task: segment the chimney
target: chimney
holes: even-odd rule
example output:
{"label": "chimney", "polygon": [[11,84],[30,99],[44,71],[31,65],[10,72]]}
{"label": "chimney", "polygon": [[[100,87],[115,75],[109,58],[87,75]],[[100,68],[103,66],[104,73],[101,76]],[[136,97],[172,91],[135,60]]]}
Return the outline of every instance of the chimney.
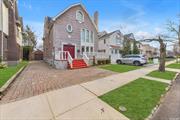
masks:
{"label": "chimney", "polygon": [[99,14],[97,10],[94,14],[94,22],[97,27],[98,30],[98,25],[99,19],[98,21],[99,17]]}

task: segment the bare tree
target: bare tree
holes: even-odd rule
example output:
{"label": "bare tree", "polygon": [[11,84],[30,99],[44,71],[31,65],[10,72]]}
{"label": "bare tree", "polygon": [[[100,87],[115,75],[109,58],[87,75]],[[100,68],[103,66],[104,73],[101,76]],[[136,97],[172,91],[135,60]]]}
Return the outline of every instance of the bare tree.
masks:
{"label": "bare tree", "polygon": [[[172,21],[168,21],[167,23],[167,27],[168,31],[169,31],[173,33],[178,37],[176,38],[175,36],[175,39],[179,40],[178,41],[178,48],[179,48],[180,48],[180,13],[179,15],[179,23],[176,23]],[[175,51],[175,52],[180,53],[180,50],[179,52],[180,49],[177,50],[179,51]]]}
{"label": "bare tree", "polygon": [[168,38],[170,37],[162,35],[158,35],[158,37],[146,39],[140,40],[140,42],[153,42],[154,41],[159,43],[160,47],[160,52],[159,67],[159,71],[161,72],[165,72],[165,66],[166,58],[165,60],[166,56],[166,46],[167,46],[165,42],[174,42],[170,39]]}

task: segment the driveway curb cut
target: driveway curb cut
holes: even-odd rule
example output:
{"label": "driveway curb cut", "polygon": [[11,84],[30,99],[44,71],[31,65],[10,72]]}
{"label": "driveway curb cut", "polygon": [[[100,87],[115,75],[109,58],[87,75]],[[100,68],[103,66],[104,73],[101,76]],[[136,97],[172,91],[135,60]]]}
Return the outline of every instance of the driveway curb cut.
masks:
{"label": "driveway curb cut", "polygon": [[7,91],[7,89],[9,86],[20,74],[28,65],[23,66],[17,73],[16,73],[3,85],[0,89],[0,94],[1,96],[6,89]]}

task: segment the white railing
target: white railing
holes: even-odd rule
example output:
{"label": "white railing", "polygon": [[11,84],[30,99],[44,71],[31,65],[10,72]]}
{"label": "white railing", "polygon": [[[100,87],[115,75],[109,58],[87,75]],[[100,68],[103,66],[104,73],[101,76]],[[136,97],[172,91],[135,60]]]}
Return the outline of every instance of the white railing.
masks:
{"label": "white railing", "polygon": [[98,51],[96,55],[97,59],[109,59],[109,55],[105,53],[100,53]]}
{"label": "white railing", "polygon": [[85,62],[88,67],[89,65],[89,58],[86,53],[83,53],[83,57],[82,57]]}
{"label": "white railing", "polygon": [[109,55],[105,53],[95,52],[90,52],[92,53],[86,52],[82,53],[85,54],[89,57],[95,56],[96,59],[109,59]]}
{"label": "white railing", "polygon": [[55,60],[67,60],[69,62],[71,69],[72,67],[72,65],[73,59],[69,52],[67,51],[56,51],[55,54]]}
{"label": "white railing", "polygon": [[69,52],[66,51],[64,52],[67,52],[68,55],[67,60],[69,62],[71,69],[72,67],[73,59]]}

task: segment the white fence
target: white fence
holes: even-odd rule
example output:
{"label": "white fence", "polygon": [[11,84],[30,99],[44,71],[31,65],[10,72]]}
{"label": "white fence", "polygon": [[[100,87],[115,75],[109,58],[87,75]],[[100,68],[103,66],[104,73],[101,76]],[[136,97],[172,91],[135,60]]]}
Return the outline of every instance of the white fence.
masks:
{"label": "white fence", "polygon": [[111,54],[111,64],[118,64],[116,63],[117,59],[121,58],[123,56],[120,54]]}

